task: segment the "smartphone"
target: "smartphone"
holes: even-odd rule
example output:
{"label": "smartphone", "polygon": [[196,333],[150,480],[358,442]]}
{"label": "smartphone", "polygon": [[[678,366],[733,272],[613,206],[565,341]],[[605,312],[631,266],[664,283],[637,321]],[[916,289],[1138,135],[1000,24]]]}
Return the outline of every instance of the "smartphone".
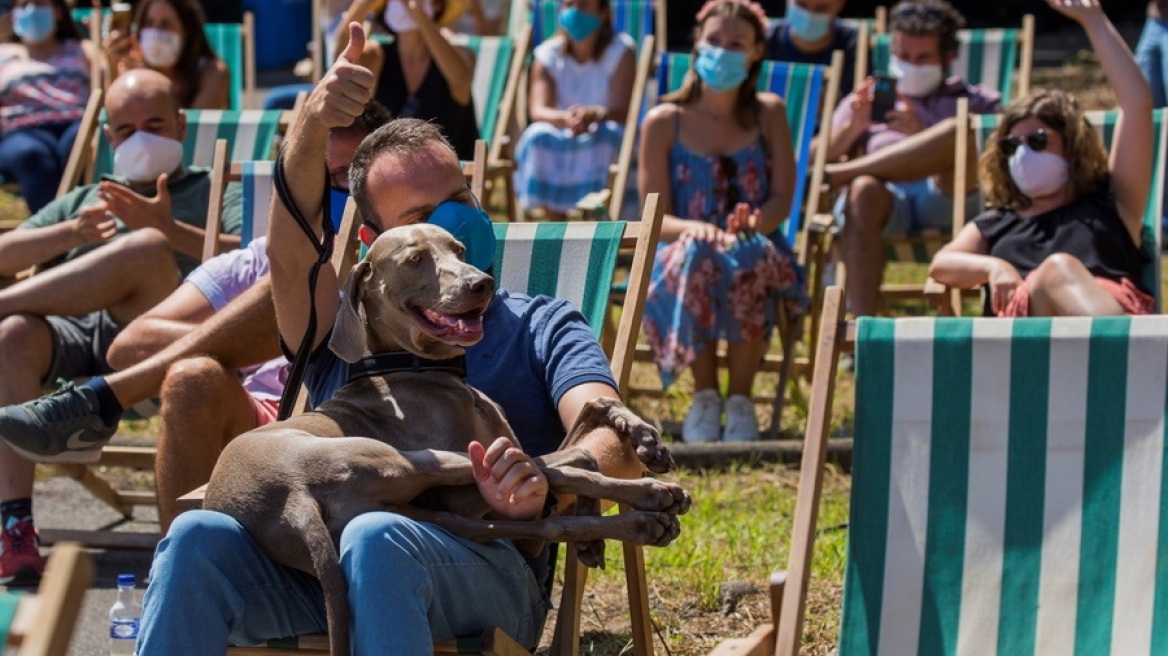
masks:
{"label": "smartphone", "polygon": [[876,75],[874,79],[874,94],[871,109],[871,119],[873,123],[886,123],[886,114],[895,109],[897,97],[897,83],[896,78],[886,75]]}
{"label": "smartphone", "polygon": [[124,35],[128,34],[131,25],[132,17],[132,6],[128,3],[113,3],[111,7],[109,28],[111,31],[117,30]]}

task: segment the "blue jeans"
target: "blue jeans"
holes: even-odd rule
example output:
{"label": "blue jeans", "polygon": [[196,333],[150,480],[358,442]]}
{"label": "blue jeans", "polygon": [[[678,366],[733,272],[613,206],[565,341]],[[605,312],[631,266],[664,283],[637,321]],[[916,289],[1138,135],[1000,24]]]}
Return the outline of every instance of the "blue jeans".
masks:
{"label": "blue jeans", "polygon": [[[547,604],[526,561],[508,540],[479,544],[457,538],[437,527],[383,511],[360,515],[344,529],[340,542],[340,562],[349,586],[352,651],[357,656],[376,654],[432,654],[432,640],[477,634],[488,626],[499,626],[523,645],[534,648],[540,637]],[[235,520],[223,514],[200,510],[181,514],[157,548],[145,597],[138,651],[142,656],[222,655],[226,644],[256,644],[275,638],[327,631],[324,601],[319,582],[309,574],[273,563]]]}
{"label": "blue jeans", "polygon": [[31,211],[35,213],[54,199],[80,125],[80,121],[69,123],[61,123],[20,129],[9,132],[0,137],[0,173],[19,182],[22,195]]}
{"label": "blue jeans", "polygon": [[1155,106],[1159,108],[1168,105],[1168,97],[1165,77],[1168,73],[1168,21],[1148,17],[1146,21],[1134,53],[1136,60],[1148,81],[1152,91]]}

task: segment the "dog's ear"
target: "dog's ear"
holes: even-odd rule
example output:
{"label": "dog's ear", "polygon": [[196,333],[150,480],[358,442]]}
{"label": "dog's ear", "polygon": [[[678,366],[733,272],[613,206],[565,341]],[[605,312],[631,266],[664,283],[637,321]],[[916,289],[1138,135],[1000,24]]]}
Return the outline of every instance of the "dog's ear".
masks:
{"label": "dog's ear", "polygon": [[368,349],[366,322],[363,309],[364,284],[371,271],[369,260],[365,259],[354,266],[346,284],[340,310],[328,346],[338,357],[350,364],[362,359]]}

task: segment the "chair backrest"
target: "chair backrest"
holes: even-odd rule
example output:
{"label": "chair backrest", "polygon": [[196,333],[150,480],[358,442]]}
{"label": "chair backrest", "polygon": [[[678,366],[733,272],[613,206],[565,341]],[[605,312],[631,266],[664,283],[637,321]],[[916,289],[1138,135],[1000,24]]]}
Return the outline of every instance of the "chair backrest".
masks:
{"label": "chair backrest", "polygon": [[241,179],[242,193],[241,212],[242,216],[241,247],[245,246],[254,239],[267,234],[270,204],[274,196],[272,183],[275,165],[274,161],[250,161],[241,163]]}
{"label": "chair backrest", "polygon": [[[1156,145],[1153,156],[1152,185],[1143,218],[1142,250],[1149,256],[1149,265],[1145,269],[1142,281],[1157,299],[1157,309],[1160,303],[1160,285],[1161,217],[1163,209],[1163,199],[1165,154],[1168,147],[1166,110],[1158,109],[1153,111],[1153,122]],[[1105,147],[1110,153],[1116,125],[1121,113],[1117,110],[1086,112],[1087,118],[1102,138]],[[1001,121],[1001,114],[970,115],[978,153],[983,152],[987,141],[992,138]]]}
{"label": "chair backrest", "polygon": [[[666,3],[662,0],[611,0],[610,7],[612,14],[613,28],[615,32],[628,34],[640,47],[646,36],[652,35],[656,37],[656,48],[664,49],[664,34]],[[558,28],[557,14],[563,3],[559,0],[539,0],[530,8],[530,20],[532,27],[533,48],[553,36]]]}
{"label": "chair backrest", "polygon": [[[187,110],[187,133],[184,143],[184,161],[187,165],[210,166],[216,139],[225,139],[228,143],[228,159],[232,162],[273,159],[273,140],[285,114],[279,110]],[[99,127],[94,177],[113,171],[113,150]]]}
{"label": "chair backrest", "polygon": [[[796,164],[796,183],[788,222],[780,228],[789,243],[794,245],[802,223],[804,203],[805,181],[811,169],[811,144],[824,98],[835,99],[839,81],[839,70],[819,65],[764,61],[758,80],[757,90],[774,92],[786,101],[787,117],[791,132]],[[662,55],[658,68],[657,98],[679,89],[691,70],[692,58],[691,54],[669,52]]]}
{"label": "chair backrest", "polygon": [[472,95],[474,100],[476,117],[480,138],[487,141],[489,147],[496,138],[496,130],[510,73],[511,64],[516,52],[516,39],[508,36],[490,37],[457,34],[450,39],[453,44],[467,48],[475,54],[475,64],[472,85]]}
{"label": "chair backrest", "polygon": [[254,83],[255,45],[254,41],[253,14],[246,11],[243,23],[209,23],[204,25],[204,31],[214,52],[224,61],[230,73],[230,109],[240,110],[250,105]]}
{"label": "chair backrest", "polygon": [[[965,29],[958,32],[958,53],[948,73],[961,77],[971,84],[979,85],[1001,92],[1003,107],[1013,98],[1027,93],[1029,89],[1033,47],[1033,18],[1029,15],[1024,18],[1022,29]],[[891,33],[873,35],[872,68],[874,73],[887,74],[889,70],[891,38]],[[1015,77],[1018,82],[1018,94],[1014,93]]]}
{"label": "chair backrest", "polygon": [[1168,554],[1164,445],[1168,392],[1168,316],[1029,319],[965,318],[860,319],[858,325],[852,497],[839,655],[972,653],[1027,654],[1150,654],[1168,650],[1168,578],[1163,575]]}

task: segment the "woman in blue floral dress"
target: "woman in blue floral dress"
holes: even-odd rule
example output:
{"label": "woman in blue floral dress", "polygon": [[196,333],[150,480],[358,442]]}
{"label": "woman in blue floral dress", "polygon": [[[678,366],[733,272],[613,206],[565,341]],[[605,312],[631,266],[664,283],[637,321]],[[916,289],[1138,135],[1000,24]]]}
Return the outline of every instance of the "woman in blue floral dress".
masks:
{"label": "woman in blue floral dress", "polygon": [[[644,329],[666,387],[688,368],[693,369],[695,396],[683,428],[686,442],[718,440],[723,409],[726,415],[725,441],[738,441],[758,438],[758,424],[749,394],[776,319],[777,303],[784,303],[788,314],[802,315],[808,307],[803,274],[778,228],[789,212],[796,182],[793,150],[784,101],[774,94],[755,92],[765,44],[765,12],[749,0],[709,0],[698,14],[693,70],[680,90],[646,116],[639,158],[639,193],[661,193],[666,212],[645,310]],[[723,403],[716,377],[716,342],[720,338],[728,341],[729,395]]]}

